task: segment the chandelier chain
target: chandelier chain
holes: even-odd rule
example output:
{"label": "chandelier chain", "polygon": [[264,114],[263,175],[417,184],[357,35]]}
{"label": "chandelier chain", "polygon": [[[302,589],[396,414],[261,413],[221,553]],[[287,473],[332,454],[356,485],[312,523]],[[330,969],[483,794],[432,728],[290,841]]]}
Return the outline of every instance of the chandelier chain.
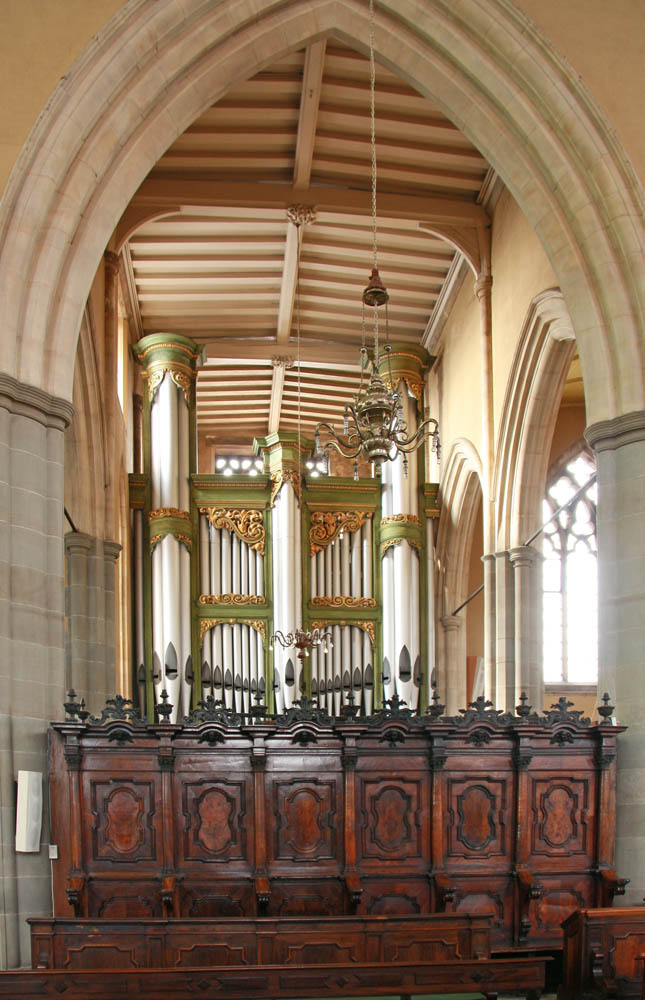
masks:
{"label": "chandelier chain", "polygon": [[[370,65],[370,137],[371,159],[371,189],[372,231],[373,243],[372,247],[373,263],[373,268],[378,271],[377,209],[376,197],[377,189],[376,129],[375,120],[375,82],[374,29],[374,0],[369,0],[369,43]],[[378,365],[379,353],[379,335],[378,308],[376,303],[373,308],[374,314],[374,363]]]}

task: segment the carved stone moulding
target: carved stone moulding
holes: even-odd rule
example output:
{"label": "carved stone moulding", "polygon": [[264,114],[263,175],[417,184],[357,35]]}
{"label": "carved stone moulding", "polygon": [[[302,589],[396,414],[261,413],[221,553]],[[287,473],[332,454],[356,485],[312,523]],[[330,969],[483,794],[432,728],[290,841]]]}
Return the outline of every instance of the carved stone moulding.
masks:
{"label": "carved stone moulding", "polygon": [[372,513],[365,511],[314,511],[311,516],[311,522],[309,534],[310,548],[310,554],[314,555],[321,551],[343,532],[355,532],[361,529],[367,519],[372,517]]}
{"label": "carved stone moulding", "polygon": [[221,508],[209,506],[200,506],[199,510],[201,514],[205,514],[213,527],[217,529],[224,529],[234,533],[239,539],[247,544],[253,550],[264,556],[266,534],[263,511],[259,509],[237,508]]}

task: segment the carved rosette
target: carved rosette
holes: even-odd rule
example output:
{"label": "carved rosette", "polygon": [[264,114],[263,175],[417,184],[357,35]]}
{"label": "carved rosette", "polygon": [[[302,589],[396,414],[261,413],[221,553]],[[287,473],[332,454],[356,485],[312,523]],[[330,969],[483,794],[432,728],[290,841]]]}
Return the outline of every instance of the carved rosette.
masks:
{"label": "carved rosette", "polygon": [[230,618],[207,618],[200,619],[199,626],[200,645],[203,643],[204,637],[208,631],[218,625],[225,624],[237,624],[249,626],[259,633],[262,637],[263,641],[266,641],[266,622],[262,619]]}
{"label": "carved rosette", "polygon": [[317,511],[312,513],[309,535],[310,547],[310,554],[314,555],[321,551],[328,545],[342,532],[355,532],[361,529],[367,519],[372,517],[371,512],[361,511]]}
{"label": "carved rosette", "polygon": [[378,605],[374,598],[363,597],[343,596],[324,597],[324,596],[313,597],[311,602],[313,607],[328,607],[354,609],[367,608],[374,608]]}
{"label": "carved rosette", "polygon": [[199,605],[212,605],[235,606],[253,605],[258,606],[266,605],[266,598],[262,595],[250,595],[230,593],[216,595],[208,594],[203,594],[199,596],[198,601]]}
{"label": "carved rosette", "polygon": [[239,539],[247,544],[253,550],[264,556],[266,534],[263,511],[257,509],[235,508],[220,508],[204,506],[199,508],[200,513],[205,514],[213,527],[217,529],[225,529],[234,533]]}
{"label": "carved rosette", "polygon": [[359,628],[366,633],[369,637],[372,645],[375,645],[375,627],[374,623],[370,621],[326,620],[311,621],[311,629],[325,629],[331,626],[338,626],[343,627],[350,626]]}

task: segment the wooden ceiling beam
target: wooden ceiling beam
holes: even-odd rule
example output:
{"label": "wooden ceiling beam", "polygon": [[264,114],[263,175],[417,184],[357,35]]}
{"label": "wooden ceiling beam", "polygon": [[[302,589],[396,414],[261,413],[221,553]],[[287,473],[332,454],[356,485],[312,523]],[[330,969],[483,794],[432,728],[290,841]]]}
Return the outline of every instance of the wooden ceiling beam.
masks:
{"label": "wooden ceiling beam", "polygon": [[319,103],[321,94],[326,44],[323,39],[308,46],[306,52],[303,73],[302,89],[297,136],[293,180],[293,187],[298,188],[309,188],[312,160],[317,128]]}
{"label": "wooden ceiling beam", "polygon": [[[160,205],[183,206],[205,205],[287,209],[292,204],[305,202],[319,211],[335,211],[367,216],[371,216],[371,192],[338,186],[313,187],[306,193],[290,184],[253,182],[222,182],[189,177],[178,178],[157,176],[153,174],[139,188],[119,225],[119,229],[131,213],[140,213],[141,207],[150,204],[158,210]],[[484,208],[468,198],[400,194],[379,191],[378,208],[379,216],[451,224],[466,224],[472,226],[489,223],[488,216]]]}

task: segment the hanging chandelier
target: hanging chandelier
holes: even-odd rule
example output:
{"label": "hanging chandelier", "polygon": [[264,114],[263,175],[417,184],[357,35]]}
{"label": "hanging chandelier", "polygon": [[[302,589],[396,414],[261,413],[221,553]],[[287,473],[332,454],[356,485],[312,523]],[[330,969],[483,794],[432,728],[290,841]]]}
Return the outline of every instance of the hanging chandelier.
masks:
{"label": "hanging chandelier", "polygon": [[[297,450],[298,464],[301,460],[301,371],[300,332],[300,280],[299,273],[301,242],[301,226],[314,220],[311,210],[303,206],[293,205],[287,211],[288,220],[296,227],[297,235],[296,264],[296,323],[297,345],[297,433],[298,445]],[[285,649],[293,648],[297,650],[296,657],[301,661],[308,657],[311,649],[322,647],[324,653],[328,652],[333,646],[331,633],[318,628],[306,630],[300,626],[285,635],[281,630],[277,630],[270,636],[269,645],[271,651],[277,643]]]}
{"label": "hanging chandelier", "polygon": [[[362,294],[363,322],[363,339],[360,351],[361,378],[358,391],[353,401],[345,406],[343,434],[338,433],[331,423],[322,421],[315,428],[315,461],[332,448],[345,458],[354,459],[354,478],[358,480],[358,465],[359,457],[373,464],[376,475],[380,475],[382,464],[403,455],[403,474],[407,477],[408,461],[406,456],[421,446],[429,433],[432,437],[432,449],[440,458],[440,449],[437,420],[433,418],[425,419],[411,434],[404,418],[401,395],[395,386],[391,368],[388,308],[389,294],[379,274],[377,249],[375,101],[374,18],[374,0],[369,0],[370,112],[372,247],[373,264],[369,281]],[[384,354],[388,368],[386,381],[380,373],[381,354],[379,342],[379,308],[385,307],[385,341]],[[372,309],[374,337],[371,358],[365,343],[366,309]],[[367,369],[371,367],[369,378],[365,380]],[[328,436],[323,441],[322,432]]]}

